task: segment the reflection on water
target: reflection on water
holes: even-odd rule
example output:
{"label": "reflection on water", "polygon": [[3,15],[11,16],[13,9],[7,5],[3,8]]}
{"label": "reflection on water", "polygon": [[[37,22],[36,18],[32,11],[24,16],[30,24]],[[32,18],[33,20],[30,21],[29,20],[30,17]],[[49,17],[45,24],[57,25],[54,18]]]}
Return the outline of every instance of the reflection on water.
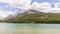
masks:
{"label": "reflection on water", "polygon": [[18,24],[14,23],[16,24],[10,23],[0,23],[0,34],[58,34],[56,33],[60,34],[60,25],[58,24]]}

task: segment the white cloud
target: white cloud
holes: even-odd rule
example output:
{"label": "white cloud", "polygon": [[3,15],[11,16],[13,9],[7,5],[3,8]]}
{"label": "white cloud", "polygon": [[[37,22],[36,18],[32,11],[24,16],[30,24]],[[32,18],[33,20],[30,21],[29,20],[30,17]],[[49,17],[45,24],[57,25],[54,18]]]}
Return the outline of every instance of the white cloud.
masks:
{"label": "white cloud", "polygon": [[52,13],[60,13],[60,8],[51,8],[50,11]]}
{"label": "white cloud", "polygon": [[7,3],[9,3],[11,5],[15,4],[17,0],[0,0],[0,2]]}
{"label": "white cloud", "polygon": [[32,8],[35,9],[35,8],[38,9],[47,9],[51,8],[50,3],[44,2],[46,3],[41,3],[35,2],[32,4]]}
{"label": "white cloud", "polygon": [[9,3],[11,5],[15,5],[13,6],[18,5],[20,6],[21,4],[21,6],[30,4],[32,0],[0,0],[0,2]]}
{"label": "white cloud", "polygon": [[46,13],[50,11],[47,11],[51,9],[50,3],[44,2],[46,3],[42,3],[34,2],[31,7],[31,8],[35,10],[39,10],[43,12],[47,12]]}
{"label": "white cloud", "polygon": [[55,8],[60,8],[60,3],[55,3]]}
{"label": "white cloud", "polygon": [[20,5],[26,5],[30,4],[32,0],[17,0],[16,3]]}
{"label": "white cloud", "polygon": [[17,0],[16,4],[15,5],[21,9],[30,9],[31,8],[31,4],[30,6],[32,0]]}
{"label": "white cloud", "polygon": [[33,9],[39,9],[40,8],[40,4],[38,2],[34,2],[31,7]]}
{"label": "white cloud", "polygon": [[50,9],[51,7],[50,3],[46,3],[48,2],[44,3],[40,3],[40,8],[46,9]]}
{"label": "white cloud", "polygon": [[30,5],[32,0],[0,0],[0,2],[3,2],[8,3],[12,6],[19,7],[21,9],[25,9],[30,8]]}
{"label": "white cloud", "polygon": [[0,20],[2,17],[2,19],[7,17],[9,15],[14,14],[14,13],[10,11],[6,11],[0,10],[0,18],[1,16]]}
{"label": "white cloud", "polygon": [[42,12],[49,13],[60,13],[60,8],[57,7],[60,7],[60,3],[56,3],[55,6],[55,8],[52,8],[50,4],[50,3],[45,2],[43,3],[34,2],[31,7],[31,8]]}

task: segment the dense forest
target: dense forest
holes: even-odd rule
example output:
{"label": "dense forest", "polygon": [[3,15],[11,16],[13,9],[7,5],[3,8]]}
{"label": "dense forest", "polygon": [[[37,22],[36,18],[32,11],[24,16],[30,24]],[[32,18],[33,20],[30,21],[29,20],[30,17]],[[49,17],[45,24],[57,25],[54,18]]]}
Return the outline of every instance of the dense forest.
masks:
{"label": "dense forest", "polygon": [[52,23],[50,24],[56,23],[56,24],[60,23],[60,14],[58,13],[30,13],[32,14],[27,14],[23,16],[19,17],[15,17],[14,19],[14,17],[9,19],[5,19],[4,22],[11,23],[46,23],[47,24]]}

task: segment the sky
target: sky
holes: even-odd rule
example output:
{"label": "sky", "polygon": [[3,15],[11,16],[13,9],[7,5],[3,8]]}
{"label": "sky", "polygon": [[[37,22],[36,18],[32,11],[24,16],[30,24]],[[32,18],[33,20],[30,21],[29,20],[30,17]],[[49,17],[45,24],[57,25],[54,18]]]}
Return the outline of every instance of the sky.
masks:
{"label": "sky", "polygon": [[[29,4],[29,1],[31,5],[32,4],[35,2],[42,3],[47,2],[51,4],[49,5],[53,8],[56,6],[53,4],[60,2],[60,0],[25,0],[27,1],[23,0],[0,0],[0,9],[10,11],[18,11],[19,9],[19,8],[12,6],[9,5],[11,4],[15,4],[15,5],[20,3],[21,5],[20,6],[26,5]],[[14,3],[14,1],[15,1],[15,2]],[[24,3],[24,1],[25,1],[25,2]]]}
{"label": "sky", "polygon": [[12,12],[17,11],[19,10],[19,8],[10,6],[8,3],[4,3],[0,2],[0,10],[9,11],[14,11]]}
{"label": "sky", "polygon": [[32,4],[34,2],[42,3],[46,2],[50,3],[52,8],[56,7],[54,5],[54,4],[60,2],[60,0],[32,0]]}
{"label": "sky", "polygon": [[11,14],[15,14],[13,13],[16,12],[20,10],[21,9],[33,9],[37,10],[44,9],[52,9],[52,8],[56,9],[60,8],[60,0],[0,0],[0,17],[4,18]]}

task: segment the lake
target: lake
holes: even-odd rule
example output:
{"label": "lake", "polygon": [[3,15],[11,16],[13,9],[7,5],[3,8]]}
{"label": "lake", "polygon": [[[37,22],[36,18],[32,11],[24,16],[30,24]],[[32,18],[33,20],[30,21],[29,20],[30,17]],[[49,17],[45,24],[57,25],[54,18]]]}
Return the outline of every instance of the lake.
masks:
{"label": "lake", "polygon": [[10,23],[0,23],[0,34],[60,34],[60,24],[22,24]]}

